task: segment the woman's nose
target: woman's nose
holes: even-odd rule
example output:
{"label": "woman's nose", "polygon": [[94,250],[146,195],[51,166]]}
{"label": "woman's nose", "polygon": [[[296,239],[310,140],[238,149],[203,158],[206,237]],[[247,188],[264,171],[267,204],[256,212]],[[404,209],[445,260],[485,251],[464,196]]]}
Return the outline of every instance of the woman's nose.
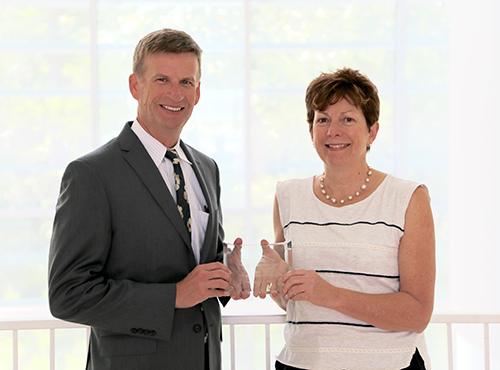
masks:
{"label": "woman's nose", "polygon": [[327,132],[326,132],[328,136],[333,136],[338,135],[340,134],[341,126],[341,125],[336,122],[332,121],[331,121],[329,125],[328,124]]}

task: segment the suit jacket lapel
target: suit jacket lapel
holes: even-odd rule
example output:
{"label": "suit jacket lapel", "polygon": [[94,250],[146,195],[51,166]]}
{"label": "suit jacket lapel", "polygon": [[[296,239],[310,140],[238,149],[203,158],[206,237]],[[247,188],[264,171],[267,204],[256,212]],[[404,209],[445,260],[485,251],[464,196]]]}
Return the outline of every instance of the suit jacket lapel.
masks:
{"label": "suit jacket lapel", "polygon": [[188,146],[181,141],[181,146],[187,157],[192,162],[192,167],[197,178],[207,204],[209,215],[204,239],[200,253],[200,263],[206,262],[210,248],[210,241],[213,240],[213,233],[217,230],[216,204],[217,200],[211,197],[206,180],[207,177],[206,170],[202,164]]}
{"label": "suit jacket lapel", "polygon": [[167,217],[173,225],[175,229],[181,236],[192,256],[194,262],[194,255],[192,251],[191,244],[187,230],[177,210],[177,206],[157,168],[144,147],[140,141],[130,128],[128,122],[118,137],[119,144],[121,148],[123,157],[135,171],[150,193],[164,212]]}

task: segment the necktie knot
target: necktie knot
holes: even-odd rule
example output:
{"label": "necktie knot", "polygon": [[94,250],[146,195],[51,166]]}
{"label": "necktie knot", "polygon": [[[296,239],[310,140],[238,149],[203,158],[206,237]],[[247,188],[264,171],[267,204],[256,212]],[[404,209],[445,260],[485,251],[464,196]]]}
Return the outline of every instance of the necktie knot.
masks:
{"label": "necktie knot", "polygon": [[174,163],[177,163],[179,159],[177,152],[174,150],[167,150],[165,156],[168,159]]}

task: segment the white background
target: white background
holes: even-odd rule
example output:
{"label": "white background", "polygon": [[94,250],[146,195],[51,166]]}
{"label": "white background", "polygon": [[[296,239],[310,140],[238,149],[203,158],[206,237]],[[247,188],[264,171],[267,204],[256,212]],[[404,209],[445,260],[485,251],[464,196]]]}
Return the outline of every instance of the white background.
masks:
{"label": "white background", "polygon": [[[500,286],[497,265],[499,258],[499,172],[497,143],[500,135],[499,89],[500,85],[500,4],[495,1],[378,0],[336,1],[24,1],[0,1],[0,248],[0,308],[46,307],[47,253],[61,174],[69,161],[92,150],[117,135],[126,121],[135,119],[135,102],[129,95],[127,82],[133,50],[138,40],[148,32],[162,27],[179,28],[191,34],[203,49],[201,99],[184,132],[183,139],[218,160],[222,176],[222,200],[228,241],[239,235],[255,246],[261,238],[272,239],[271,209],[276,181],[320,173],[322,169],[310,142],[305,119],[304,94],[307,83],[321,72],[349,66],[366,73],[379,88],[381,103],[380,131],[367,160],[377,169],[427,184],[430,190],[436,226],[438,266],[435,313],[498,313],[500,309]],[[457,368],[472,369],[482,358],[475,354],[475,336],[466,330],[457,340],[464,355]]]}

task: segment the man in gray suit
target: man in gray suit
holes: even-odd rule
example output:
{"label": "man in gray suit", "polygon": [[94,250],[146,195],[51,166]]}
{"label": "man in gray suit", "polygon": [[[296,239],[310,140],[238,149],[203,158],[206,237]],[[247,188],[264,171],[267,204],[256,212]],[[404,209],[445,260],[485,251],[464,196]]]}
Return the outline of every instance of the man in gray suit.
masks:
{"label": "man in gray suit", "polygon": [[49,298],[51,312],[55,317],[92,326],[86,369],[153,370],[187,370],[220,369],[221,314],[218,298],[225,304],[230,291],[233,298],[246,298],[250,294],[248,281],[232,275],[230,270],[221,263],[223,238],[218,167],[213,160],[180,140],[180,134],[200,96],[200,63],[201,49],[191,37],[182,31],[164,29],[145,36],[136,47],[129,85],[131,93],[138,102],[137,119],[125,125],[118,137],[89,154],[70,163],[63,176],[55,217],[49,257]]}

